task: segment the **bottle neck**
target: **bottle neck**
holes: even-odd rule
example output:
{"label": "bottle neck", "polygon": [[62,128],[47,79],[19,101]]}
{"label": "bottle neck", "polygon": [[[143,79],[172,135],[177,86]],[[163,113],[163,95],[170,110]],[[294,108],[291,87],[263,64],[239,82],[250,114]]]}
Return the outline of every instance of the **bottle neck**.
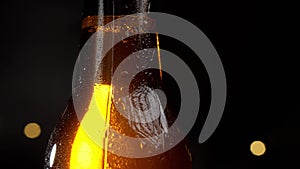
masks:
{"label": "bottle neck", "polygon": [[81,40],[81,47],[87,40],[97,29],[100,26],[105,25],[113,20],[125,15],[129,15],[131,14],[148,12],[149,10],[149,1],[151,0],[85,0],[82,23]]}
{"label": "bottle neck", "polygon": [[85,18],[89,16],[96,16],[115,15],[126,15],[133,14],[139,12],[148,12],[149,6],[149,0],[85,0],[85,7],[83,11],[83,18]]}

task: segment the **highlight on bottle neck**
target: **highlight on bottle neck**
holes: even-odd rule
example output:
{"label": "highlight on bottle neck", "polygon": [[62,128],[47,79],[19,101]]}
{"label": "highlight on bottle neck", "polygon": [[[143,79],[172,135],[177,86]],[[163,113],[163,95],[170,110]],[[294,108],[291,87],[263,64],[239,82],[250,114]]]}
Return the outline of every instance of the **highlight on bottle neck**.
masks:
{"label": "highlight on bottle neck", "polygon": [[149,0],[85,0],[84,8],[83,13],[83,18],[90,16],[101,15],[99,16],[110,15],[126,15],[133,14],[139,12],[141,13],[150,11],[149,10],[150,6]]}

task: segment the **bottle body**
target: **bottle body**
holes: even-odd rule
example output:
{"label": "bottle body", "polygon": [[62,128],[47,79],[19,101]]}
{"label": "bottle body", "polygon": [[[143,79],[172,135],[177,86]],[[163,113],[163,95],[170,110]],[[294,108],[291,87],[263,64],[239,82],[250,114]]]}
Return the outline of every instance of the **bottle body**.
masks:
{"label": "bottle body", "polygon": [[[146,158],[130,158],[117,155],[107,151],[99,147],[89,139],[87,135],[83,134],[83,130],[81,128],[72,104],[72,100],[70,100],[66,110],[63,114],[61,120],[54,130],[49,141],[46,153],[45,164],[45,169],[102,169],[106,168],[111,169],[141,169],[139,168],[148,169],[191,169],[191,157],[185,140],[184,140],[170,150],[162,154]],[[120,146],[131,146],[129,145],[123,145],[120,142]],[[107,158],[104,157],[105,152],[107,152]],[[120,125],[124,131],[126,128]]]}
{"label": "bottle body", "polygon": [[[150,61],[160,65],[161,60],[158,53],[154,53],[147,48],[158,48],[159,42],[158,34],[143,33],[125,39],[116,44],[108,53],[104,54],[103,60],[101,61],[92,93],[88,100],[81,100],[89,106],[83,116],[79,118],[74,105],[74,98],[69,101],[60,121],[57,125],[52,134],[46,151],[45,166],[46,169],[141,169],[191,169],[191,157],[186,142],[188,140],[183,140],[171,149],[156,155],[147,157],[129,157],[120,155],[117,150],[135,152],[140,151],[150,144],[158,149],[169,143],[164,142],[163,137],[154,137],[166,132],[176,119],[178,110],[180,106],[180,94],[179,89],[173,78],[159,69],[146,69]],[[106,16],[88,16],[83,20],[82,33],[82,43],[86,42],[97,30],[102,29],[105,24],[112,21],[117,18],[121,18],[121,15],[108,15]],[[116,31],[113,36],[122,36],[129,29],[127,23],[127,28],[122,29],[117,25],[111,29],[104,29],[109,32]],[[123,141],[121,137],[130,137],[141,140],[139,147],[136,147]],[[131,79],[128,85],[119,80],[114,81],[113,75],[118,74],[120,78]],[[89,127],[97,130],[99,137],[94,138],[89,135]],[[95,112],[101,112],[95,116],[101,116],[105,121],[99,122],[94,118]],[[119,97],[118,93],[122,93],[123,89],[128,93],[129,97]],[[127,60],[128,64],[122,65],[130,54],[131,59]],[[111,43],[111,39],[104,39],[103,43]],[[137,74],[131,75],[131,69],[136,70]],[[163,91],[164,95],[157,93],[157,89]],[[126,110],[127,114],[121,113],[122,110]],[[143,142],[142,139],[148,139],[147,143]],[[163,104],[163,97],[167,98]],[[132,69],[130,65],[136,65]],[[138,54],[131,56],[134,53]]]}

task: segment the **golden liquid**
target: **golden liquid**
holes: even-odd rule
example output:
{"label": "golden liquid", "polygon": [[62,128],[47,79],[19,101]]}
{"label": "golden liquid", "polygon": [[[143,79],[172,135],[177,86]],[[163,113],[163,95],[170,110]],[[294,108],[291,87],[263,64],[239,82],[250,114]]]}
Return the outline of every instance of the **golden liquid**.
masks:
{"label": "golden liquid", "polygon": [[[72,146],[70,161],[70,169],[106,169],[107,163],[107,155],[106,151],[92,140],[87,134],[84,127],[91,125],[97,124],[96,126],[99,131],[99,136],[102,136],[108,127],[108,123],[102,123],[94,120],[98,118],[94,116],[100,116],[107,121],[109,121],[110,114],[109,107],[111,105],[110,100],[110,93],[111,88],[110,85],[104,85],[96,84],[94,87],[94,92],[88,110],[85,115],[79,127]],[[107,138],[103,138],[104,142]],[[99,114],[96,112],[100,112]]]}

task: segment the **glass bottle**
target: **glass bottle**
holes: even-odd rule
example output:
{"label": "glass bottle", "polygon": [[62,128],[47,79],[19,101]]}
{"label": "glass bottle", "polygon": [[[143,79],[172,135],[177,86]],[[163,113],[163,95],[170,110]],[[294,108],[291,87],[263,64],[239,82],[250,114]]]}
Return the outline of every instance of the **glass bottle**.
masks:
{"label": "glass bottle", "polygon": [[[177,116],[176,112],[179,108],[180,103],[180,93],[178,87],[171,76],[159,69],[146,69],[141,67],[147,67],[150,62],[160,64],[159,52],[153,53],[149,48],[159,48],[159,34],[142,33],[125,39],[113,46],[103,58],[100,63],[94,63],[95,67],[99,66],[96,72],[96,79],[92,91],[87,99],[75,99],[74,92],[60,120],[51,135],[46,151],[45,164],[44,168],[49,169],[165,169],[192,169],[191,157],[185,139],[171,149],[152,156],[123,156],[120,152],[125,151],[140,152],[148,146],[155,147],[159,149],[163,148],[165,143],[162,137],[154,137],[168,131],[168,127],[172,125]],[[86,49],[90,44],[92,50],[96,51],[101,48],[106,44],[114,42],[109,38],[103,38],[102,42],[90,40],[96,31],[101,31],[111,33],[115,36],[121,36],[126,33],[130,29],[130,23],[123,25],[114,25],[111,27],[105,27],[106,24],[112,21],[137,12],[146,12],[149,8],[149,2],[144,0],[85,0],[85,8],[82,23],[81,48]],[[141,141],[138,147],[123,141],[120,137],[124,136],[131,137]],[[113,75],[119,73],[119,78],[132,78],[126,89],[121,79],[114,81]],[[75,104],[86,105],[81,118],[77,112]],[[127,89],[130,97],[122,98],[118,96],[118,92]],[[105,122],[98,122],[94,116],[95,112],[100,112],[99,116],[103,118]],[[127,67],[121,64],[130,55],[132,61],[127,61]],[[97,136],[90,135],[89,128],[98,132]],[[126,110],[127,116],[119,112],[120,107]],[[139,72],[132,77],[129,69]],[[95,44],[91,46],[90,42],[95,42]],[[167,101],[162,101],[165,96]],[[128,65],[136,65],[129,68]],[[89,68],[84,66],[84,70]],[[158,91],[163,91],[163,95]],[[142,141],[145,138],[147,142]],[[136,55],[131,56],[134,52]],[[108,132],[112,130],[116,132]]]}

